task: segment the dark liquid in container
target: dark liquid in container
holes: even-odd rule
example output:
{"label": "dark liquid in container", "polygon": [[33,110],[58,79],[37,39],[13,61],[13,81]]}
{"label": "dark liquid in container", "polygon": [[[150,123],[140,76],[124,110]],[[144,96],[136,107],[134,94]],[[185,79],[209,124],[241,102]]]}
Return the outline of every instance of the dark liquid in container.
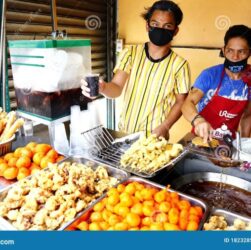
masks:
{"label": "dark liquid in container", "polygon": [[83,96],[82,93],[81,88],[70,89],[47,93],[46,92],[36,91],[30,92],[29,90],[16,88],[15,90],[17,101],[17,105],[20,110],[24,111],[41,116],[46,117],[53,119],[57,119],[66,116],[70,114],[70,107],[74,105],[80,105],[82,110],[87,108],[87,103],[89,99]]}
{"label": "dark liquid in container", "polygon": [[179,191],[201,199],[208,203],[209,206],[214,207],[225,209],[232,212],[235,212],[242,215],[251,217],[251,193],[247,191],[231,185],[219,182],[201,181],[191,183],[187,184],[178,189]]}
{"label": "dark liquid in container", "polygon": [[89,88],[90,88],[90,96],[93,97],[98,96],[99,94],[99,76],[86,76],[86,78],[85,78]]}

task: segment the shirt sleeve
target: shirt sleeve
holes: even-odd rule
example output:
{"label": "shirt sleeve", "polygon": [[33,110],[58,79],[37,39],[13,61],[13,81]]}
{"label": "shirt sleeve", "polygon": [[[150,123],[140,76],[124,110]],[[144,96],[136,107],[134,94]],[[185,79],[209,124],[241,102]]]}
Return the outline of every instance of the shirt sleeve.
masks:
{"label": "shirt sleeve", "polygon": [[175,94],[185,94],[189,92],[191,85],[190,74],[190,70],[189,65],[187,61],[184,61],[183,64],[178,70],[175,76],[176,81]]}
{"label": "shirt sleeve", "polygon": [[132,47],[128,48],[126,48],[120,52],[119,57],[116,65],[113,71],[115,73],[119,70],[125,71],[126,73],[130,74],[132,66]]}
{"label": "shirt sleeve", "polygon": [[204,70],[197,78],[194,83],[193,88],[196,88],[201,90],[204,94],[208,92],[210,88],[212,77],[208,71],[209,70]]}

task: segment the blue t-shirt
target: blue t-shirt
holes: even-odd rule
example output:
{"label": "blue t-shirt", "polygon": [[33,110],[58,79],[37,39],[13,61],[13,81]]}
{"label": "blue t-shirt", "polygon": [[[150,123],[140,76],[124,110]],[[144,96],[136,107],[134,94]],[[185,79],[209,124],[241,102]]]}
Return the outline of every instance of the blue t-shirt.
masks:
{"label": "blue t-shirt", "polygon": [[[201,90],[204,94],[203,98],[199,101],[198,106],[198,111],[201,112],[211,99],[215,93],[220,82],[221,78],[222,71],[225,65],[221,64],[206,69],[199,75],[194,84],[193,87]],[[219,91],[218,95],[229,99],[236,100],[251,100],[251,94],[248,95],[248,93],[251,93],[251,86],[248,92],[248,86],[241,80],[234,80],[230,79],[228,75],[225,73],[223,78],[221,87]]]}

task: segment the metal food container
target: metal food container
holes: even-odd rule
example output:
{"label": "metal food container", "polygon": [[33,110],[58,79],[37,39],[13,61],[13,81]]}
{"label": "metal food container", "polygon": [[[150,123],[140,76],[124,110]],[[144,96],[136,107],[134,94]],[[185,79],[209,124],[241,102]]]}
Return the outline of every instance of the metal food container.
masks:
{"label": "metal food container", "polygon": [[120,162],[122,155],[130,148],[133,143],[139,139],[142,132],[139,132],[122,137],[118,139],[114,138],[107,129],[102,126],[98,126],[82,133],[84,138],[90,147],[89,154],[91,158],[106,164],[110,164],[115,167],[122,169],[132,174],[145,178],[151,178],[155,176],[159,172],[164,169],[169,170],[188,153],[188,150],[184,148],[182,152],[178,156],[171,159],[170,161],[159,168],[153,171],[137,171],[130,166],[123,167]]}
{"label": "metal food container", "polygon": [[[205,222],[208,217],[209,212],[207,204],[201,200],[188,195],[182,193],[172,189],[168,189],[168,191],[173,192],[177,192],[181,199],[183,199],[188,200],[191,204],[195,206],[199,206],[203,208],[203,216],[200,222],[198,230],[202,229]],[[68,224],[65,228],[65,230],[72,230],[78,223],[82,218],[82,216],[86,218],[88,218],[93,209],[94,205],[106,197],[106,194],[105,194],[99,198],[96,202],[92,204],[89,208],[82,212],[74,222]],[[148,187],[153,187],[159,189],[165,189],[166,187],[153,182],[139,177],[130,177],[130,178],[122,182],[122,184],[128,184],[132,182],[138,182]]]}
{"label": "metal food container", "polygon": [[215,209],[212,209],[207,218],[206,222],[208,222],[211,217],[214,216],[223,216],[225,219],[228,225],[229,226],[234,224],[234,220],[237,219],[239,219],[247,224],[251,223],[251,218],[249,217],[243,216],[236,213],[230,212],[226,210],[217,208],[213,208]]}
{"label": "metal food container", "polygon": [[[94,170],[99,166],[102,166],[106,168],[109,175],[109,176],[114,177],[118,179],[118,184],[124,181],[129,178],[129,174],[126,172],[122,170],[113,167],[106,164],[102,164],[96,161],[90,159],[69,157],[60,162],[60,163],[65,162],[76,163],[80,163],[84,164],[88,166]],[[5,219],[2,217],[0,217],[0,230],[18,230],[8,221],[10,220]],[[75,217],[72,221],[68,222],[64,225],[63,225],[59,228],[56,230],[63,230],[66,226],[88,210],[92,205],[93,203],[94,205],[98,199],[99,201],[99,198],[90,202],[86,208],[82,211],[77,213]],[[18,182],[15,183],[1,190],[0,195],[0,203],[6,197],[10,189],[18,185],[20,183]],[[48,167],[40,171],[50,171],[50,167]],[[32,179],[33,175],[26,177],[26,179]]]}

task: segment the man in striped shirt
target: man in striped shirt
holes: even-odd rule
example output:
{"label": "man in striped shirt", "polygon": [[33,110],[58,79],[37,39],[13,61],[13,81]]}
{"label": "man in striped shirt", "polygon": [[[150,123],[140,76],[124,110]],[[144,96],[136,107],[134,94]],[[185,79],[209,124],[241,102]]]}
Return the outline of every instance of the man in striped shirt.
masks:
{"label": "man in striped shirt", "polygon": [[[122,110],[119,125],[120,130],[127,133],[133,133],[139,131],[145,131],[147,135],[154,132],[158,136],[162,136],[169,139],[169,131],[172,126],[181,116],[181,107],[186,97],[190,87],[190,78],[188,62],[171,50],[171,40],[179,31],[178,25],[182,22],[183,14],[179,7],[173,1],[166,1],[162,0],[156,2],[142,15],[146,21],[146,27],[150,41],[144,44],[131,46],[123,50],[120,55],[118,62],[114,70],[114,76],[111,82],[107,83],[101,80],[99,83],[99,92],[109,98],[115,98],[121,95],[124,90],[124,97]],[[82,90],[84,95],[90,97],[89,93],[90,89],[87,86],[85,81],[83,80]]]}

